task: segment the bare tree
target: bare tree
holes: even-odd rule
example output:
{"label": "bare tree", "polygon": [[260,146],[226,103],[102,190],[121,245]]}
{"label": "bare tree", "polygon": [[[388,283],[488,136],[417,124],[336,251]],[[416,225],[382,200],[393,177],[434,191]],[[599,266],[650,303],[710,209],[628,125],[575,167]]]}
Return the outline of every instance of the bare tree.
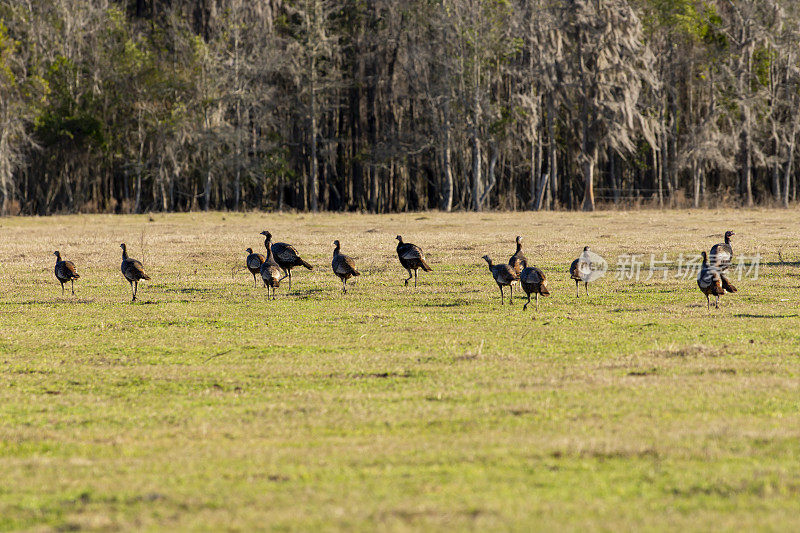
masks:
{"label": "bare tree", "polygon": [[0,196],[0,215],[7,215],[14,195],[14,171],[24,160],[25,153],[34,146],[34,141],[29,134],[29,128],[37,106],[37,100],[44,96],[44,88],[38,79],[29,75],[26,68],[26,59],[21,54],[19,43],[10,37],[6,28],[0,19]]}
{"label": "bare tree", "polygon": [[[502,75],[505,58],[516,52],[517,43],[511,38],[509,21],[512,12],[510,3],[500,0],[445,0],[443,4],[449,25],[448,32],[452,39],[456,60],[453,73],[456,79],[456,91],[463,118],[467,124],[471,158],[472,190],[472,209],[478,212],[482,209],[496,183],[495,168],[497,160],[497,138],[491,138],[494,132],[490,126],[499,123],[501,112],[497,100],[498,76]],[[484,145],[487,140],[489,146],[488,183],[483,179]]]}
{"label": "bare tree", "polygon": [[654,69],[654,57],[645,42],[641,22],[627,0],[570,0],[563,8],[560,28],[569,39],[570,52],[559,68],[567,76],[561,90],[563,100],[575,108],[575,128],[580,144],[579,160],[584,176],[584,191],[583,210],[594,211],[594,175],[599,153],[607,147],[622,153],[633,151],[636,133],[642,134],[653,147],[657,146],[654,133],[655,125],[651,119],[640,107],[640,96],[645,89],[659,84]]}
{"label": "bare tree", "polygon": [[306,198],[310,199],[310,207],[313,212],[319,210],[319,149],[320,93],[329,88],[335,76],[333,58],[338,47],[337,37],[330,32],[330,19],[341,7],[338,3],[331,0],[301,0],[285,7],[298,19],[299,23],[294,29],[288,50],[292,55],[293,69],[290,73],[301,105],[304,109],[304,115],[308,122],[309,169],[310,179],[306,183]]}

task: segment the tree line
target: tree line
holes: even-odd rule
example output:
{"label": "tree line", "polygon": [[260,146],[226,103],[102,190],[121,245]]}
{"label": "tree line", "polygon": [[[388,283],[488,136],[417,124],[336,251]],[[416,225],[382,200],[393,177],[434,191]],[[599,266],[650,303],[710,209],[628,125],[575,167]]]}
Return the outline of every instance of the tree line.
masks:
{"label": "tree line", "polygon": [[0,209],[5,213],[182,211],[201,209],[352,210],[378,212],[431,209],[594,209],[596,205],[712,206],[727,203],[788,205],[797,199],[797,141],[800,123],[800,6],[792,0],[187,0],[0,0]]}

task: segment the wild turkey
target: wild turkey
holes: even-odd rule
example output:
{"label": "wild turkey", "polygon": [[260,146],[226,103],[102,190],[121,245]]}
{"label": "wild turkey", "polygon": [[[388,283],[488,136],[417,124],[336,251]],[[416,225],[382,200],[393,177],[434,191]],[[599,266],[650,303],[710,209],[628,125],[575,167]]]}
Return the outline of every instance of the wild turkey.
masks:
{"label": "wild turkey", "polygon": [[580,282],[584,280],[586,294],[588,297],[588,282],[585,278],[591,271],[591,262],[588,253],[590,250],[589,246],[585,246],[583,252],[580,257],[573,261],[569,269],[569,272],[571,279],[575,280],[576,286],[576,298],[579,297],[579,291],[578,287]]}
{"label": "wild turkey", "polygon": [[489,269],[501,292],[501,304],[504,304],[504,300],[503,287],[508,285],[510,290],[509,303],[513,304],[513,290],[512,283],[519,280],[519,277],[512,267],[506,264],[500,264],[494,265],[491,260],[490,256],[486,255],[482,257],[488,263]]}
{"label": "wild turkey", "polygon": [[710,295],[715,295],[715,307],[719,309],[719,298],[727,292],[733,293],[737,292],[736,287],[732,285],[726,277],[714,266],[709,264],[706,252],[702,251],[702,266],[697,278],[697,282],[700,289],[707,297],[707,309],[710,309]]}
{"label": "wild turkey", "polygon": [[333,243],[335,247],[333,252],[332,267],[333,272],[342,280],[343,285],[342,287],[343,293],[347,293],[346,286],[346,282],[350,277],[359,276],[360,272],[356,269],[354,260],[348,256],[340,253],[340,242],[336,239]]}
{"label": "wild turkey", "polygon": [[527,260],[525,256],[522,251],[522,237],[517,235],[516,240],[516,250],[515,254],[511,256],[509,260],[509,264],[515,271],[519,275],[523,269],[527,267]]}
{"label": "wild turkey", "polygon": [[128,257],[125,243],[121,243],[122,252],[122,256],[121,271],[126,280],[128,280],[131,286],[132,292],[132,302],[136,300],[136,296],[138,292],[138,281],[143,280],[150,280],[151,278],[144,272],[142,263],[137,260]]}
{"label": "wild turkey", "polygon": [[55,251],[54,254],[56,256],[55,271],[55,275],[62,287],[62,296],[65,290],[64,285],[67,282],[71,282],[72,295],[74,295],[74,280],[80,278],[80,276],[77,272],[75,266],[71,261],[61,260],[61,256],[59,251]]}
{"label": "wild turkey", "polygon": [[414,286],[417,287],[417,271],[420,267],[426,272],[432,271],[431,267],[426,262],[422,249],[415,245],[410,243],[404,243],[401,236],[397,234],[396,239],[398,240],[397,251],[398,257],[401,264],[409,273],[409,277],[404,280],[406,287],[413,276],[411,272],[413,269]]}
{"label": "wild turkey", "polygon": [[724,243],[715,244],[711,249],[709,254],[710,264],[711,266],[716,268],[721,272],[726,271],[730,266],[732,260],[733,252],[730,241],[730,237],[735,235],[734,231],[725,231],[724,238]]}
{"label": "wild turkey", "polygon": [[246,265],[248,269],[253,276],[254,280],[254,287],[257,287],[257,280],[256,275],[260,273],[261,266],[265,260],[265,258],[262,254],[254,253],[251,247],[244,250],[249,254],[246,258]]}
{"label": "wild turkey", "polygon": [[[295,267],[302,266],[310,270],[314,269],[311,265],[302,259],[295,248],[290,244],[279,242],[271,244],[271,249],[274,260],[285,273],[281,280],[287,277],[289,278],[288,285],[288,290],[291,290],[291,282],[292,280],[291,269]],[[264,231],[261,235],[266,235],[270,232]]]}
{"label": "wild turkey", "polygon": [[262,233],[266,236],[265,245],[267,251],[267,255],[260,268],[260,273],[265,286],[268,287],[268,298],[270,297],[269,292],[270,287],[272,290],[271,298],[275,300],[275,291],[279,286],[280,282],[283,278],[281,276],[281,270],[279,264],[275,261],[271,246],[271,234],[266,231]]}
{"label": "wild turkey", "polygon": [[523,269],[519,277],[521,287],[526,293],[528,298],[526,303],[523,307],[524,312],[531,300],[531,294],[535,294],[536,298],[536,307],[538,312],[539,300],[539,295],[546,296],[550,295],[547,285],[546,278],[544,274],[538,267],[532,266]]}

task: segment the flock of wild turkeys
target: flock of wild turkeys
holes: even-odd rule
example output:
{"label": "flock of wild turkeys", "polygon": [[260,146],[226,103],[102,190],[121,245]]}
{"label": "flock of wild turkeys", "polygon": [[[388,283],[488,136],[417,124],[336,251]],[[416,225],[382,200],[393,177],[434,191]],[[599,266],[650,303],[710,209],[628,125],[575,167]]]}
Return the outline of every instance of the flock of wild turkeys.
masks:
{"label": "flock of wild turkeys", "polygon": [[[292,269],[301,266],[312,271],[313,266],[301,258],[295,247],[282,241],[273,243],[271,233],[264,230],[266,256],[254,252],[252,248],[247,248],[246,266],[252,275],[256,287],[258,274],[268,290],[268,297],[275,298],[275,291],[283,280],[288,278],[289,291],[291,289]],[[516,250],[507,263],[495,264],[489,255],[482,256],[500,290],[502,305],[505,298],[503,287],[509,287],[509,303],[513,303],[513,286],[518,283],[528,296],[523,311],[530,303],[532,294],[536,299],[536,306],[538,311],[539,296],[550,296],[546,276],[537,266],[530,266],[522,250],[522,237],[516,236]],[[727,292],[733,293],[738,291],[727,278],[726,272],[730,266],[733,254],[730,238],[736,233],[726,230],[723,242],[713,246],[708,254],[702,251],[702,265],[696,281],[700,289],[707,297],[707,308],[710,308],[710,296],[715,295],[715,307],[719,308],[719,298]],[[400,264],[409,274],[404,280],[406,286],[412,278],[416,288],[418,269],[428,272],[432,270],[419,246],[404,242],[402,237],[397,235],[397,253]],[[342,280],[342,292],[347,293],[347,280],[360,275],[352,258],[342,253],[340,241],[335,240],[331,266],[333,273]],[[128,256],[126,245],[121,243],[122,255],[121,272],[132,288],[132,301],[136,300],[139,280],[150,280],[141,262]],[[576,297],[580,297],[579,284],[582,280],[588,297],[588,283],[593,279],[590,249],[587,245],[580,256],[571,263],[569,270],[570,279],[576,282]],[[73,262],[62,260],[60,251],[56,251],[55,275],[62,287],[62,295],[65,290],[65,284],[69,282],[74,296],[74,281],[80,277]]]}

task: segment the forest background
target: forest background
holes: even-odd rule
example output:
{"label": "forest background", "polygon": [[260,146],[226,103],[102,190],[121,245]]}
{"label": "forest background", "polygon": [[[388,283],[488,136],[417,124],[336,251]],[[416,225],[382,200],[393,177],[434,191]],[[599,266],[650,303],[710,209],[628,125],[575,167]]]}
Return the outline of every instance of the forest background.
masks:
{"label": "forest background", "polygon": [[800,121],[800,8],[794,0],[338,0],[0,0],[0,213],[11,214],[266,209],[359,211],[573,209],[645,205],[669,207],[770,204],[788,206],[797,199],[797,140]]}

